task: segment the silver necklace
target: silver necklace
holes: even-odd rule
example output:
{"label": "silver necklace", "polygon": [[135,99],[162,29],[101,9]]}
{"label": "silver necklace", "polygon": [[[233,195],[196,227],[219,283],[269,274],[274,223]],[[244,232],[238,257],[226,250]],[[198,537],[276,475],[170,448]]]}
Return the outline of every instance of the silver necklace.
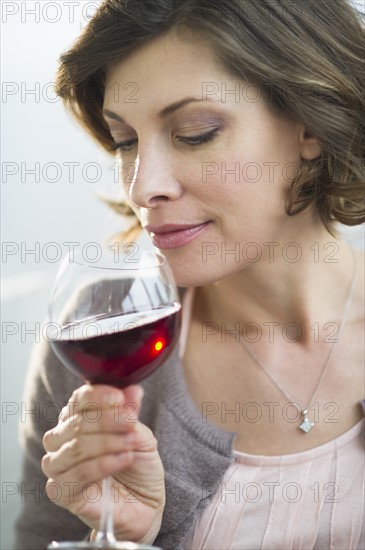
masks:
{"label": "silver necklace", "polygon": [[275,378],[272,374],[259,359],[254,352],[249,349],[244,343],[240,336],[240,343],[256,363],[267,375],[281,392],[292,404],[296,406],[302,417],[301,424],[297,427],[305,433],[308,433],[314,425],[308,418],[308,410],[318,390],[327,370],[328,365],[336,345],[340,341],[340,336],[343,330],[352,299],[356,279],[357,269],[357,258],[353,247],[350,246],[353,258],[354,266],[352,278],[349,290],[337,335],[338,335],[337,339],[333,342],[324,362],[319,378],[306,407],[303,410],[301,407]]}

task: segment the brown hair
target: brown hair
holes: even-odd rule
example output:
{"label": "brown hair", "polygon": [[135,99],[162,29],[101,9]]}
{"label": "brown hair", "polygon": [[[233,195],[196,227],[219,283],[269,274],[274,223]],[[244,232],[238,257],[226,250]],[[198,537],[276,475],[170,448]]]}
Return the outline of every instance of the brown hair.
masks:
{"label": "brown hair", "polygon": [[[287,214],[293,216],[314,203],[323,224],[334,235],[334,222],[338,221],[346,225],[357,225],[365,220],[363,202],[365,128],[364,124],[365,102],[363,92],[365,45],[364,29],[360,16],[347,0],[261,0],[258,4],[257,0],[104,0],[87,26],[70,50],[61,56],[56,81],[56,92],[82,124],[106,150],[110,151],[114,142],[102,114],[106,70],[109,65],[124,58],[152,39],[175,28],[178,32],[187,30],[207,39],[225,68],[241,79],[257,86],[262,96],[275,112],[302,122],[310,133],[319,138],[323,152],[319,159],[302,162],[288,194]],[[133,213],[125,204],[119,204],[119,212],[126,214]]]}

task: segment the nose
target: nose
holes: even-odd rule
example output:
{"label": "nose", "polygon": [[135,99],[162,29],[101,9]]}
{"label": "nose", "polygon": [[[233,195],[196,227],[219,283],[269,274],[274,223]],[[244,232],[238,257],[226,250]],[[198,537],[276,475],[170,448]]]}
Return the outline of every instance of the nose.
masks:
{"label": "nose", "polygon": [[142,147],[139,143],[139,151],[136,159],[133,177],[127,193],[131,202],[138,207],[143,208],[156,208],[162,203],[169,201],[176,200],[182,195],[182,189],[180,184],[174,175],[174,168],[173,155],[170,154],[166,146],[154,144],[150,142]]}

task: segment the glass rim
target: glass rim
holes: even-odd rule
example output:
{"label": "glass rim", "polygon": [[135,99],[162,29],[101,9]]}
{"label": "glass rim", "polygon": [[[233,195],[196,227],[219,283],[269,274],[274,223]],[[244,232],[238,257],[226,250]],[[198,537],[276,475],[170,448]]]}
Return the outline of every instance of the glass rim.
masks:
{"label": "glass rim", "polygon": [[[99,260],[91,261],[84,260],[80,250],[70,252],[64,257],[63,261],[64,265],[67,264],[71,265],[75,264],[79,266],[98,270],[113,271],[135,271],[155,269],[164,266],[167,262],[166,257],[159,251],[144,249],[139,250],[141,256],[153,257],[158,259],[158,263],[154,263],[153,265],[140,266],[138,260],[129,262],[131,265],[127,267],[123,262],[117,263],[116,267],[108,265],[96,265],[99,261],[103,262],[103,259],[107,253],[107,250],[103,249],[104,254]],[[112,254],[110,254],[107,259],[112,258]],[[128,257],[128,254],[124,255]]]}

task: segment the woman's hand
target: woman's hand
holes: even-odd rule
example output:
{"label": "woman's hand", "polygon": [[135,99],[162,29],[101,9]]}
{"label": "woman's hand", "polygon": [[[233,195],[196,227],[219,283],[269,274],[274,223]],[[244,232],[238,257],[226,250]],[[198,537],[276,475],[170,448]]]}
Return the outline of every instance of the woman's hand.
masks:
{"label": "woman's hand", "polygon": [[152,543],[158,534],[165,502],[164,475],[163,467],[157,449],[157,442],[150,429],[137,421],[143,394],[142,388],[138,386],[130,386],[122,390],[102,385],[84,385],[75,391],[60,416],[58,426],[44,434],[43,443],[47,452],[42,461],[42,470],[48,478],[46,489],[48,497],[60,506],[65,508],[77,516],[92,529],[98,530],[101,513],[101,495],[102,479],[110,474],[115,480],[111,494],[113,500],[115,536],[119,540]]}

